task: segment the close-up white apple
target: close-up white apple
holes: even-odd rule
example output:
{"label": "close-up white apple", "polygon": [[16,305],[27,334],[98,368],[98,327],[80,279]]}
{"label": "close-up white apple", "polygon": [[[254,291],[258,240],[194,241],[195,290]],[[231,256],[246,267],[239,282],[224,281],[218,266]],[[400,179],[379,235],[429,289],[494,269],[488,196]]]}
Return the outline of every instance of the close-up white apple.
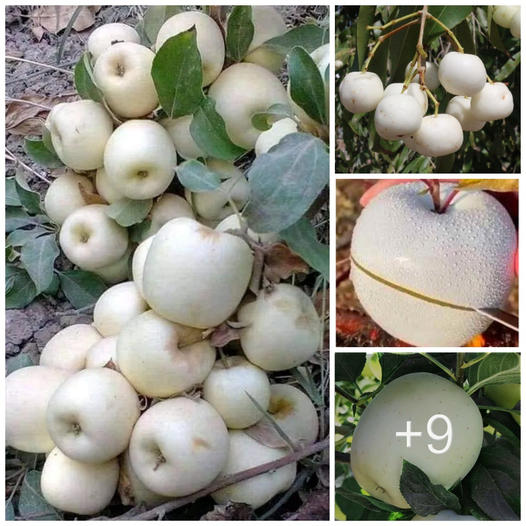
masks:
{"label": "close-up white apple", "polygon": [[111,362],[118,370],[117,363],[117,339],[116,335],[111,337],[107,337],[102,339],[90,347],[86,356],[85,368],[105,367],[107,365]]}
{"label": "close-up white apple", "polygon": [[199,157],[206,157],[206,155],[195,142],[190,132],[190,126],[194,115],[186,115],[175,119],[167,118],[161,120],[160,123],[169,133],[175,146],[177,152],[183,159],[196,159]]}
{"label": "close-up white apple", "polygon": [[191,205],[182,197],[178,195],[170,193],[165,193],[156,200],[151,209],[149,214],[150,226],[142,238],[145,239],[156,234],[165,223],[172,219],[179,217],[195,218]]}
{"label": "close-up white apple", "polygon": [[[369,316],[388,333],[404,342],[419,346],[461,346],[487,328],[492,321],[472,310],[481,307],[502,307],[508,296],[514,277],[514,257],[516,246],[516,229],[507,211],[495,198],[483,191],[459,192],[444,213],[436,213],[424,182],[413,182],[390,187],[375,197],[362,211],[354,228],[351,245],[351,277],[358,299]],[[442,183],[440,187],[442,200],[455,188],[454,184]]]}
{"label": "close-up white apple", "polygon": [[127,280],[129,277],[129,263],[132,252],[134,252],[133,248],[133,244],[130,243],[127,249],[123,255],[113,263],[93,270],[93,272],[103,279],[104,282],[111,285]]}
{"label": "close-up white apple", "polygon": [[57,389],[49,401],[47,412],[47,428],[54,442],[60,450],[70,458],[83,462],[97,464],[104,463],[122,453],[127,447],[133,427],[140,414],[138,396],[126,379],[119,373],[109,368],[90,368],[73,374]]}
{"label": "close-up white apple", "polygon": [[107,23],[96,28],[90,35],[87,42],[87,47],[92,56],[92,60],[96,62],[99,56],[111,46],[119,42],[133,42],[139,44],[141,43],[140,36],[134,28],[124,23]]}

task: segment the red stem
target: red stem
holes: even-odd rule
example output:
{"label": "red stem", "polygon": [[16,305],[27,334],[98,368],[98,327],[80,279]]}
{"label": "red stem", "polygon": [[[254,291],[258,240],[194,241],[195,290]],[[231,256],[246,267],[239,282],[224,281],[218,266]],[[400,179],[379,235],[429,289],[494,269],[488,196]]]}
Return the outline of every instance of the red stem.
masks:
{"label": "red stem", "polygon": [[440,213],[444,213],[447,209],[455,197],[458,193],[458,190],[452,190],[446,199],[440,210]]}
{"label": "red stem", "polygon": [[440,199],[440,183],[438,180],[422,179],[422,180],[427,186],[431,195],[435,211],[440,214],[442,209]]}

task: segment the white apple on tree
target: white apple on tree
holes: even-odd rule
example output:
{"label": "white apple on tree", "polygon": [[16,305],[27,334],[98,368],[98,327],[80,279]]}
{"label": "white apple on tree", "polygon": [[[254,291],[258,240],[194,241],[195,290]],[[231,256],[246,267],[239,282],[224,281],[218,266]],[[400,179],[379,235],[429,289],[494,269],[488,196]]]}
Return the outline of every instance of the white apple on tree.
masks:
{"label": "white apple on tree", "polygon": [[[253,267],[253,255],[247,244],[240,238],[229,234],[215,231],[189,218],[177,218],[166,223],[154,237],[146,258],[143,273],[143,287],[144,297],[153,310],[167,319],[189,327],[206,328],[215,327],[227,319],[237,308],[248,286]],[[177,294],[166,294],[167,290],[177,291]]]}
{"label": "white apple on tree", "polygon": [[405,83],[392,83],[385,86],[382,99],[390,95],[395,95],[405,94],[415,98],[421,107],[422,111],[422,116],[426,114],[428,107],[428,99],[427,95],[425,91],[421,89],[420,85],[415,83],[410,83],[406,90],[402,91]]}
{"label": "white apple on tree", "polygon": [[53,449],[54,444],[46,425],[46,413],[48,402],[56,390],[72,372],[40,365],[21,368],[8,375],[5,381],[6,410],[5,417],[5,440],[7,445],[22,451],[33,453],[47,453]]}
{"label": "white apple on tree", "polygon": [[149,216],[150,222],[150,226],[144,235],[143,240],[157,233],[163,225],[172,219],[179,217],[187,217],[195,220],[195,217],[192,208],[187,200],[178,195],[170,193],[165,193],[157,199],[151,208]]}
{"label": "white apple on tree", "polygon": [[[425,68],[424,81],[427,87],[432,91],[433,91],[439,87],[440,83],[438,76],[438,67],[433,63],[429,61],[425,61]],[[415,83],[415,84],[420,82],[419,76],[416,65],[413,69],[414,69],[415,73],[412,79],[411,78],[411,83]],[[405,75],[408,76],[411,66],[411,62],[406,66]]]}
{"label": "white apple on tree", "polygon": [[41,351],[39,365],[68,370],[72,372],[76,372],[84,369],[88,350],[95,344],[99,342],[102,338],[101,334],[91,325],[87,324],[75,324],[64,328],[57,333],[49,340]]}
{"label": "white apple on tree", "polygon": [[110,204],[121,199],[125,197],[115,186],[110,179],[105,169],[102,167],[97,170],[95,178],[95,184],[97,192],[104,200]]}
{"label": "white apple on tree", "polygon": [[509,89],[504,83],[498,82],[487,82],[481,90],[472,97],[471,102],[471,111],[474,117],[482,120],[491,121],[508,117],[513,111],[514,105],[513,96]]}
{"label": "white apple on tree", "polygon": [[168,187],[174,176],[177,159],[175,148],[167,131],[158,123],[148,120],[129,120],[117,128],[108,141],[104,152],[104,165],[108,179],[118,192],[131,199],[146,199],[155,197],[163,193]]}
{"label": "white apple on tree", "polygon": [[202,340],[201,331],[170,322],[150,310],[140,314],[123,327],[117,341],[117,362],[122,373],[139,393],[151,397],[166,397],[181,393],[203,381],[211,370],[215,360],[215,350],[208,340]]}
{"label": "white apple on tree", "polygon": [[131,465],[137,476],[146,487],[157,494],[175,497],[184,496],[200,490],[210,484],[219,474],[226,464],[229,447],[229,438],[227,429],[222,419],[212,406],[203,400],[194,400],[183,396],[162,401],[154,405],[141,415],[135,426],[131,437],[129,449]]}
{"label": "white apple on tree", "polygon": [[[410,507],[400,490],[400,481],[403,459],[415,465],[425,473],[433,484],[439,484],[448,489],[465,477],[475,464],[481,450],[483,435],[483,424],[479,409],[470,397],[456,384],[437,375],[426,373],[412,373],[398,378],[387,384],[369,404],[361,416],[353,436],[351,450],[351,470],[356,481],[372,496],[400,508]],[[429,432],[441,437],[447,429],[445,419],[434,415],[443,415],[449,420],[452,439],[447,450],[445,438],[437,442]],[[412,437],[411,447],[407,447],[407,437],[395,435],[406,430],[407,422],[411,422],[411,430],[422,432],[422,437]],[[432,445],[440,454],[433,453],[428,444]],[[437,419],[429,424],[433,416]]]}
{"label": "white apple on tree", "polygon": [[457,119],[461,125],[464,131],[478,131],[482,129],[486,123],[485,120],[477,119],[471,110],[471,97],[455,96],[449,102],[446,108],[446,113],[451,115]]}
{"label": "white apple on tree", "polygon": [[53,147],[57,155],[65,165],[77,171],[91,170],[103,167],[103,158],[105,145],[113,131],[113,121],[102,104],[89,100],[82,100],[73,102],[56,104],[50,112],[45,122],[45,127],[49,131]]}
{"label": "white apple on tree", "polygon": [[114,458],[106,462],[94,464],[88,464],[71,459],[62,453],[59,449],[55,448],[47,457],[42,471],[41,482],[42,495],[49,504],[61,510],[81,515],[91,515],[99,512],[109,505],[117,488],[119,476],[119,467],[118,460]]}
{"label": "white apple on tree", "polygon": [[369,112],[375,109],[383,96],[384,88],[381,79],[377,74],[370,72],[363,72],[352,72],[347,74],[342,81],[339,88],[340,103],[351,113],[364,113]]}
{"label": "white apple on tree", "polygon": [[383,138],[387,140],[400,140],[405,136],[417,132],[422,123],[422,105],[413,97],[404,93],[384,96],[377,106],[375,112],[374,122],[377,133]]}
{"label": "white apple on tree", "polygon": [[106,102],[112,111],[123,118],[136,118],[145,116],[154,110],[159,104],[157,94],[151,73],[152,64],[155,54],[147,47],[134,42],[120,42],[109,47],[99,56],[93,70],[94,79],[97,86],[102,92]]}
{"label": "white apple on tree", "polygon": [[134,28],[124,23],[108,23],[97,27],[90,35],[87,43],[87,47],[92,56],[93,62],[96,62],[99,56],[111,46],[119,42],[133,42],[139,44],[141,41],[140,36]]}
{"label": "white apple on tree", "polygon": [[[358,299],[369,316],[387,332],[398,339],[416,346],[441,346],[450,347],[463,345],[490,325],[490,320],[470,309],[482,307],[501,307],[508,296],[514,277],[513,265],[516,246],[516,230],[505,208],[493,197],[486,192],[476,191],[457,194],[444,213],[436,213],[429,193],[423,194],[427,187],[422,181],[389,187],[373,199],[362,212],[355,225],[351,246],[351,276]],[[456,185],[440,183],[442,203]]]}
{"label": "white apple on tree", "polygon": [[98,464],[106,462],[122,453],[127,447],[133,427],[140,414],[138,396],[132,387],[120,373],[108,368],[90,368],[73,374],[57,389],[49,401],[47,412],[47,428],[54,442],[61,451],[69,457],[80,462]]}
{"label": "white apple on tree", "polygon": [[510,28],[512,24],[512,21],[517,12],[520,12],[520,6],[516,5],[512,6],[504,5],[498,5],[494,6],[493,15],[493,19],[496,24],[504,28]]}
{"label": "white apple on tree", "polygon": [[294,133],[298,131],[298,125],[293,119],[285,118],[274,122],[270,128],[259,135],[255,145],[255,152],[256,156],[266,153],[274,146],[280,142],[282,138],[289,134]]}
{"label": "white apple on tree", "polygon": [[90,347],[87,353],[85,367],[86,369],[100,367],[106,367],[111,361],[118,371],[117,362],[117,339],[116,335],[111,337],[107,337],[102,339]]}
{"label": "white apple on tree", "polygon": [[445,55],[440,63],[438,70],[438,76],[440,82],[446,91],[454,95],[473,96],[483,88],[486,82],[487,75],[484,63],[477,55],[452,51]]}
{"label": "white apple on tree", "polygon": [[78,209],[67,217],[62,226],[59,236],[60,246],[68,259],[73,263],[85,270],[93,270],[110,265],[120,259],[125,253],[128,248],[128,231],[107,215],[108,205],[86,205]]}
{"label": "white apple on tree", "polygon": [[186,115],[175,119],[169,118],[161,119],[160,123],[169,133],[175,146],[177,152],[183,159],[196,159],[200,157],[206,158],[206,155],[195,142],[190,132],[190,126],[194,115]]}

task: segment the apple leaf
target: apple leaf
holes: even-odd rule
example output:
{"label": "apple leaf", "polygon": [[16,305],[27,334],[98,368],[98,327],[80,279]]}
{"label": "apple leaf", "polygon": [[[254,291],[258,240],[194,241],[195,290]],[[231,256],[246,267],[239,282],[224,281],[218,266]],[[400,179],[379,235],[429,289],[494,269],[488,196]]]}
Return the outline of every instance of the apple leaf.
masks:
{"label": "apple leaf", "polygon": [[298,46],[293,48],[288,57],[288,69],[290,85],[290,94],[293,101],[299,106],[312,118],[316,121],[323,124],[327,124],[326,105],[325,88],[323,79],[312,57],[302,48]]}
{"label": "apple leaf", "polygon": [[37,164],[47,168],[58,168],[64,165],[63,164],[55,153],[49,150],[41,139],[24,138],[24,149],[28,156]]}
{"label": "apple leaf", "polygon": [[107,288],[105,282],[98,276],[91,272],[80,270],[69,270],[60,272],[59,273],[60,282],[62,290],[67,298],[74,308],[78,309],[92,305],[94,305],[100,296]]}
{"label": "apple leaf", "polygon": [[376,6],[372,5],[360,5],[357,23],[357,34],[356,38],[357,44],[358,68],[361,69],[368,53],[368,46],[371,33],[367,28],[368,25],[372,25],[374,22],[374,17],[376,9]]}
{"label": "apple leaf", "polygon": [[223,118],[216,112],[214,99],[206,97],[200,106],[195,112],[190,127],[190,132],[192,137],[201,150],[205,152],[208,156],[224,160],[233,160],[239,157],[245,153],[244,149],[232,143],[227,133]]}
{"label": "apple leaf", "polygon": [[23,246],[28,242],[38,237],[49,233],[49,231],[43,228],[39,227],[34,228],[29,230],[23,229],[18,229],[13,231],[7,236],[6,241],[6,246],[17,247]]}
{"label": "apple leaf", "polygon": [[92,67],[90,61],[90,53],[84,53],[76,64],[74,70],[74,79],[75,87],[79,95],[83,99],[90,99],[102,103],[103,97],[102,93],[96,85],[94,81]]}
{"label": "apple leaf", "polygon": [[21,255],[20,259],[25,268],[35,285],[37,294],[46,290],[52,283],[54,272],[54,263],[60,252],[56,240],[55,235],[51,234],[39,237],[29,241],[22,246]]}
{"label": "apple leaf", "polygon": [[468,368],[468,380],[470,386],[468,392],[470,394],[485,386],[493,384],[520,383],[520,355],[516,353],[490,353],[481,361]]}
{"label": "apple leaf", "polygon": [[329,156],[326,144],[321,140],[309,134],[301,133],[294,133],[286,136],[268,152],[256,158],[247,174],[250,187],[250,201],[247,206],[245,213],[250,228],[257,232],[279,232],[293,225],[303,216],[329,181]]}
{"label": "apple leaf", "polygon": [[40,225],[44,223],[49,223],[47,216],[41,215],[29,216],[21,207],[7,206],[5,213],[5,231],[8,232],[31,225]]}
{"label": "apple leaf", "polygon": [[29,354],[25,353],[21,353],[17,355],[7,359],[6,362],[6,376],[17,370],[26,367],[35,365]]}
{"label": "apple leaf", "polygon": [[366,353],[356,353],[335,353],[335,381],[354,382],[360,375],[366,363]]}
{"label": "apple leaf", "polygon": [[461,190],[487,190],[495,192],[519,192],[519,183],[517,179],[462,179],[457,183],[457,188]]}
{"label": "apple leaf", "polygon": [[32,190],[28,184],[24,172],[18,169],[15,176],[16,188],[21,205],[31,214],[38,214],[42,212],[40,204],[40,194]]}
{"label": "apple leaf", "polygon": [[262,46],[278,53],[284,56],[295,47],[299,46],[305,49],[309,53],[313,51],[322,45],[328,43],[329,39],[329,33],[328,28],[323,28],[313,23],[309,23],[294,28],[279,36],[273,38],[266,41]]}
{"label": "apple leaf", "polygon": [[196,160],[187,160],[176,167],[176,173],[182,185],[186,188],[193,192],[211,191],[216,189],[221,185],[221,180],[218,174],[208,169],[206,165]]}
{"label": "apple leaf", "polygon": [[115,220],[120,225],[124,227],[128,227],[141,222],[146,218],[153,204],[152,199],[134,200],[126,198],[123,198],[111,204],[110,204],[106,210],[107,215]]}
{"label": "apple leaf", "polygon": [[143,221],[132,226],[129,231],[130,240],[135,243],[139,243],[143,241],[147,232],[148,232],[151,226],[151,219],[144,219]]}
{"label": "apple leaf", "polygon": [[6,292],[5,303],[6,309],[16,309],[23,308],[30,304],[37,295],[36,288],[28,273],[24,269],[11,265],[6,265]]}
{"label": "apple leaf", "polygon": [[22,205],[18,194],[17,189],[16,181],[14,177],[5,178],[5,205],[7,206],[18,207]]}
{"label": "apple leaf", "polygon": [[294,118],[294,115],[289,105],[280,103],[276,103],[263,112],[257,112],[252,115],[252,124],[257,130],[265,131],[269,129],[273,122],[285,118]]}
{"label": "apple leaf", "polygon": [[[429,6],[428,12],[443,23],[447,28],[452,29],[462,22],[473,10],[473,6],[468,5],[466,6],[440,6],[437,5],[433,6]],[[424,43],[428,44],[446,31],[443,27],[432,20],[427,20],[424,33]]]}
{"label": "apple leaf", "polygon": [[236,62],[241,61],[246,55],[254,35],[254,25],[252,21],[252,10],[251,6],[233,6],[227,22],[226,47],[227,57]]}
{"label": "apple leaf", "polygon": [[197,46],[196,29],[193,27],[187,31],[182,32],[166,40],[157,52],[153,61],[151,73],[159,99],[160,104],[168,117],[175,118],[191,114],[196,111],[204,98],[202,87],[203,79],[201,57]]}
{"label": "apple leaf", "polygon": [[144,14],[142,27],[147,38],[150,44],[155,44],[159,30],[167,19],[183,11],[182,6],[168,5],[163,5],[161,6],[153,6],[149,7]]}
{"label": "apple leaf", "polygon": [[37,515],[39,520],[62,520],[62,515],[45,500],[40,489],[41,472],[34,470],[30,470],[25,476],[21,489],[18,503],[19,519],[23,520],[27,515],[27,520],[31,520],[33,516]]}
{"label": "apple leaf", "polygon": [[402,473],[400,479],[400,491],[407,502],[415,513],[424,516],[435,514],[443,510],[455,510],[458,514],[461,510],[461,506],[457,496],[438,484],[432,484],[427,475],[417,467],[404,459],[403,464]]}

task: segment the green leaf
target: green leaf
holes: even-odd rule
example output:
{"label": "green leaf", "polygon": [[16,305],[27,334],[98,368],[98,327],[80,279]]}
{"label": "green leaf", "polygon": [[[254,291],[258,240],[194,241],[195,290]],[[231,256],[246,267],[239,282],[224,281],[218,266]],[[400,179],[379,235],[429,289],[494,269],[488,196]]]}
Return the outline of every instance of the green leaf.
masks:
{"label": "green leaf", "polygon": [[286,241],[288,246],[313,268],[319,272],[327,281],[330,279],[329,256],[329,246],[321,243],[317,240],[316,231],[310,222],[305,218],[301,218],[300,220],[280,233],[281,238]]}
{"label": "green leaf", "polygon": [[358,69],[361,69],[364,62],[369,52],[368,47],[371,32],[367,28],[368,25],[372,25],[374,22],[374,18],[376,6],[360,5],[357,26],[357,44],[356,49],[358,57]]}
{"label": "green leaf", "polygon": [[15,177],[16,185],[16,189],[21,203],[28,213],[33,214],[38,214],[42,212],[40,204],[40,194],[32,190],[27,183],[24,172],[17,170]]}
{"label": "green leaf", "polygon": [[[442,22],[447,28],[452,29],[462,22],[472,11],[473,7],[468,5],[466,6],[438,6],[434,5],[429,7],[428,12]],[[445,32],[444,28],[435,22],[427,19],[424,34],[424,44],[428,44],[433,40]]]}
{"label": "green leaf", "polygon": [[273,122],[285,118],[294,118],[294,115],[289,105],[277,103],[267,109],[266,111],[254,113],[252,116],[252,125],[257,129],[263,131],[269,130]]}
{"label": "green leaf", "polygon": [[520,383],[520,355],[516,353],[492,353],[485,357],[484,359],[468,369],[468,380],[470,386],[468,392],[470,394],[485,386],[495,384],[516,383]]}
{"label": "green leaf", "polygon": [[464,19],[461,23],[456,26],[453,32],[461,44],[464,49],[464,53],[475,54],[476,52],[474,39],[475,35],[467,19]]}
{"label": "green leaf", "polygon": [[90,99],[102,103],[103,97],[102,93],[96,85],[94,81],[93,72],[90,60],[90,52],[85,52],[81,57],[75,66],[74,71],[74,79],[75,87],[79,95],[83,99]]}
{"label": "green leaf", "polygon": [[151,219],[146,219],[130,227],[129,232],[130,240],[135,243],[139,243],[143,241],[147,232],[148,232],[151,226]]}
{"label": "green leaf", "polygon": [[187,160],[176,167],[176,170],[179,180],[183,186],[193,192],[211,191],[217,189],[221,183],[221,179],[218,174],[208,169],[206,165],[196,160]]}
{"label": "green leaf", "polygon": [[150,43],[154,45],[156,41],[159,30],[166,20],[178,13],[183,11],[182,6],[174,6],[165,5],[161,6],[151,6],[146,11],[143,18],[143,29]]}
{"label": "green leaf", "polygon": [[[391,78],[389,82],[403,82],[405,77],[405,69],[407,65],[412,59],[415,52],[418,39],[418,32],[419,30],[417,26],[412,26],[391,36],[388,41],[389,49]],[[415,5],[401,5],[398,10],[397,16],[402,17],[415,11]]]}
{"label": "green leaf", "polygon": [[342,352],[335,354],[335,381],[354,382],[360,375],[366,363],[366,353],[348,353]]}
{"label": "green leaf", "polygon": [[6,309],[17,309],[26,307],[37,296],[37,292],[35,286],[28,273],[23,269],[16,267],[13,265],[6,265],[6,290],[8,291],[5,298]]}
{"label": "green leaf", "polygon": [[48,150],[56,155],[56,152],[52,143],[51,133],[50,132],[46,127],[44,124],[41,129],[41,133],[42,141],[44,145]]}
{"label": "green leaf", "polygon": [[226,47],[226,53],[228,58],[235,62],[241,61],[246,55],[253,38],[254,32],[254,25],[252,21],[252,8],[249,6],[233,6],[227,22]]}
{"label": "green leaf", "polygon": [[268,48],[284,56],[286,56],[294,47],[298,46],[303,47],[309,54],[322,45],[328,43],[329,39],[329,31],[314,24],[309,23],[294,28],[282,35],[273,38],[265,42],[262,47]]}
{"label": "green leaf", "polygon": [[50,286],[53,279],[54,271],[54,263],[60,252],[54,235],[50,234],[45,236],[39,237],[29,241],[23,245],[21,252],[21,261],[35,285],[38,294],[45,290]]}
{"label": "green leaf", "polygon": [[326,109],[325,88],[323,79],[315,63],[310,55],[302,47],[294,47],[288,57],[288,70],[290,82],[290,92],[292,100],[299,106],[312,118],[319,123],[326,124],[327,120]]}
{"label": "green leaf", "polygon": [[8,521],[16,521],[14,507],[12,501],[8,501],[6,504],[5,509],[5,520]]}
{"label": "green leaf", "polygon": [[279,232],[288,228],[300,219],[329,181],[329,156],[325,142],[311,135],[303,133],[294,133],[286,136],[267,153],[256,158],[247,174],[251,193],[251,197],[246,209],[246,215],[250,228],[257,232]]}
{"label": "green leaf", "polygon": [[[61,514],[48,503],[43,496],[40,488],[41,472],[33,470],[27,473],[22,484],[18,505],[20,517],[19,518],[23,520],[27,515],[27,520],[60,520],[62,519]],[[33,519],[32,516],[38,516]]]}
{"label": "green leaf", "polygon": [[6,245],[14,247],[20,247],[24,245],[28,242],[40,236],[45,234],[49,234],[49,231],[43,228],[39,227],[34,228],[29,230],[23,229],[18,229],[13,231],[7,236],[6,241]]}
{"label": "green leaf", "polygon": [[110,204],[106,210],[107,215],[115,220],[120,225],[124,227],[128,227],[143,221],[148,214],[151,208],[153,203],[152,199],[138,200],[134,200],[126,198],[123,198],[111,204]]}
{"label": "green leaf", "polygon": [[431,515],[447,509],[460,513],[461,506],[457,496],[442,486],[437,484],[432,484],[427,475],[417,467],[404,459],[403,464],[402,473],[400,479],[400,491],[414,512],[423,516]]}
{"label": "green leaf", "polygon": [[520,51],[518,51],[498,70],[494,76],[494,80],[501,82],[508,78],[519,66],[521,61],[521,55]]}
{"label": "green leaf", "polygon": [[38,139],[24,138],[24,149],[28,156],[36,163],[47,168],[57,168],[63,166],[63,164],[54,152],[49,151],[42,140]]}
{"label": "green leaf", "polygon": [[194,113],[204,99],[202,88],[203,79],[201,58],[197,45],[195,26],[187,31],[182,32],[168,39],[157,52],[153,62],[151,73],[162,108],[169,117],[175,118]]}
{"label": "green leaf", "polygon": [[91,272],[80,270],[71,270],[59,272],[61,287],[66,297],[74,308],[78,309],[95,304],[99,297],[107,288],[105,282],[98,276]]}
{"label": "green leaf", "polygon": [[19,354],[6,360],[6,376],[17,370],[26,367],[35,365],[29,354],[25,353],[19,353]]}
{"label": "green leaf", "polygon": [[201,150],[205,152],[208,156],[225,160],[233,160],[239,157],[245,153],[244,149],[232,143],[227,133],[224,121],[220,115],[215,111],[215,103],[212,98],[206,97],[199,108],[195,111],[190,127],[190,133],[192,137]]}
{"label": "green leaf", "polygon": [[5,179],[5,205],[8,206],[18,207],[22,205],[21,204],[20,198],[17,191],[17,187],[15,177],[10,177]]}
{"label": "green leaf", "polygon": [[7,233],[17,229],[30,225],[39,225],[43,223],[48,223],[49,219],[43,215],[30,216],[21,207],[7,206],[5,216],[5,229]]}

